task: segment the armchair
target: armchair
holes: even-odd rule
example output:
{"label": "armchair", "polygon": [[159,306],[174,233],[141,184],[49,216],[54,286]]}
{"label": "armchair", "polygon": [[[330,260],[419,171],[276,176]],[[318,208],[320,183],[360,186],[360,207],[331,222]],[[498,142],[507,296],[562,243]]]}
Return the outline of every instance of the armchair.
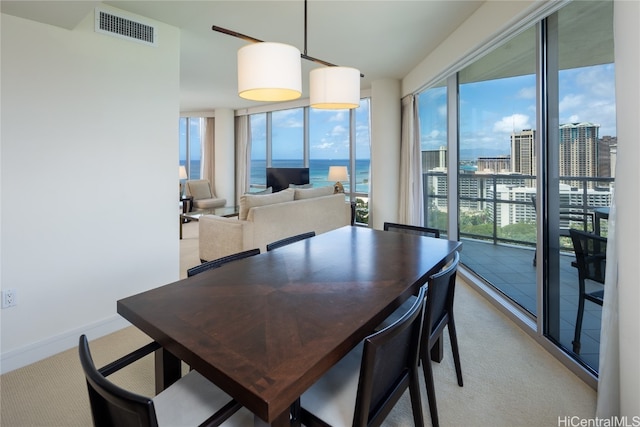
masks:
{"label": "armchair", "polygon": [[190,180],[186,181],[186,195],[194,198],[192,204],[195,209],[212,209],[222,207],[226,205],[226,199],[217,197],[212,189],[208,180],[204,179],[198,180]]}

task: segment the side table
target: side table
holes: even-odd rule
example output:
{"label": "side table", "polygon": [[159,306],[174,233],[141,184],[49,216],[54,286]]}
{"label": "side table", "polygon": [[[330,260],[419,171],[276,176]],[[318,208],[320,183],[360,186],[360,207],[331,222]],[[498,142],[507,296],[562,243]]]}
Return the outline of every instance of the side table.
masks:
{"label": "side table", "polygon": [[181,196],[180,201],[182,205],[182,214],[185,214],[192,211],[193,205],[193,197],[191,196]]}

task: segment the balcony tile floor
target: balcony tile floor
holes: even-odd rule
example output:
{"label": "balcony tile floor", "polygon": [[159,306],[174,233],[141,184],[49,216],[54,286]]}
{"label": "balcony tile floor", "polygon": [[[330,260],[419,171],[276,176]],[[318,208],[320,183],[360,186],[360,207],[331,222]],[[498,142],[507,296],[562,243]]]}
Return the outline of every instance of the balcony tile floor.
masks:
{"label": "balcony tile floor", "polygon": [[[501,244],[495,245],[490,242],[471,239],[462,239],[463,247],[460,260],[465,266],[529,312],[535,315],[537,311],[536,300],[536,268],[532,264],[534,253],[533,248]],[[578,356],[571,351],[575,328],[578,300],[578,278],[577,269],[570,265],[574,258],[571,254],[560,255],[560,336],[558,341],[572,356],[598,371],[601,315],[601,307],[586,300],[581,339],[581,350]]]}

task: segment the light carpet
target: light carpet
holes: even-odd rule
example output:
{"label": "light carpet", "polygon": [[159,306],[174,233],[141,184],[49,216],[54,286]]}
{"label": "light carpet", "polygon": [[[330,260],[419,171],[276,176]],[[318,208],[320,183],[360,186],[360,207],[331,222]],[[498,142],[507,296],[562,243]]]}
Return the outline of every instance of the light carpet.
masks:
{"label": "light carpet", "polygon": [[[441,426],[559,426],[559,417],[574,416],[584,419],[595,417],[596,392],[573,374],[465,283],[458,279],[455,308],[464,384],[458,388],[448,338],[445,338],[445,356],[442,363],[433,365]],[[0,425],[4,427],[25,426],[88,426],[92,424],[86,387],[77,354],[77,349],[73,348],[36,363],[0,376]],[[97,365],[101,366],[148,342],[149,338],[134,327],[130,327],[91,342],[92,353]],[[123,387],[145,395],[152,395],[154,389],[153,378],[153,358],[149,356],[109,378]],[[197,223],[184,224],[184,237],[181,243],[181,275],[186,278],[186,269],[199,263],[197,248]],[[385,426],[413,426],[409,400],[407,392],[385,422]],[[424,386],[422,390],[423,406],[426,426],[431,424]]]}

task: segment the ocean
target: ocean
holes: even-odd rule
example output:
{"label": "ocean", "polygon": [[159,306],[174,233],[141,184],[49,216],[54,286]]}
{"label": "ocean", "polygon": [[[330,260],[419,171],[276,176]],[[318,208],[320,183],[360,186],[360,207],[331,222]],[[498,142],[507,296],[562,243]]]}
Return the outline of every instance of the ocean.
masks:
{"label": "ocean", "polygon": [[[327,181],[328,172],[330,166],[347,166],[350,174],[349,159],[332,160],[320,159],[318,160],[310,160],[310,182],[316,187],[327,186],[335,183]],[[362,159],[356,161],[356,192],[361,193],[369,193],[369,175],[370,159]],[[253,160],[251,167],[251,186],[257,190],[266,186],[266,161],[262,160]],[[302,160],[272,160],[272,167],[302,167]],[[192,160],[190,163],[190,179],[200,179],[200,160]],[[342,182],[346,192],[349,191],[349,182]],[[181,160],[179,164],[184,165],[184,160]]]}
{"label": "ocean", "polygon": [[[320,187],[335,184],[327,180],[330,165],[331,166],[347,166],[350,174],[349,159],[334,160],[318,159],[309,161],[309,168],[310,182],[315,187]],[[356,160],[356,169],[355,178],[356,192],[365,193],[369,193],[369,171],[370,159]],[[266,185],[266,160],[253,160],[251,167],[251,186],[255,188],[264,188]],[[302,160],[272,160],[272,167],[302,167]],[[349,186],[349,182],[342,182],[346,192],[350,191]]]}

